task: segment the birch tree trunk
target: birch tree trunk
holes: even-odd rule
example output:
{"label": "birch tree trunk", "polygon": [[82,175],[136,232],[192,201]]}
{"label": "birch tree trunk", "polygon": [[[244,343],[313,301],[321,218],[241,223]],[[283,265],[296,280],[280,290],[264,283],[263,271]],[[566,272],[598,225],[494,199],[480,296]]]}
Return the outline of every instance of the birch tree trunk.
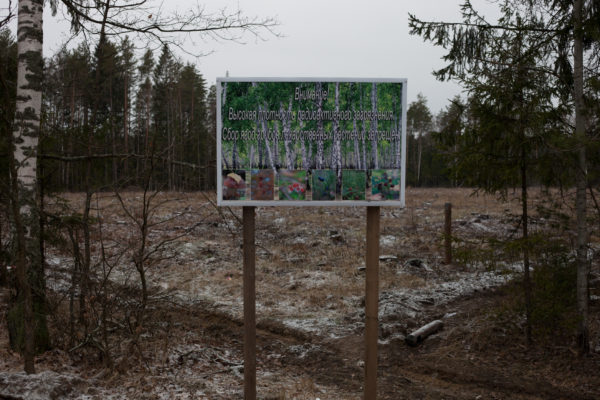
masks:
{"label": "birch tree trunk", "polygon": [[[306,145],[306,141],[303,138],[301,141],[301,149],[302,165],[302,169],[306,171],[310,170],[310,157],[307,151]],[[304,123],[301,119],[299,122],[299,129],[302,133],[304,127]]]}
{"label": "birch tree trunk", "polygon": [[39,199],[37,176],[37,157],[40,122],[43,67],[42,41],[43,35],[43,0],[20,0],[18,4],[18,64],[15,120],[12,141],[12,166],[11,170],[12,192],[12,207],[17,235],[17,266],[18,294],[17,303],[9,310],[8,320],[11,345],[23,351],[25,373],[35,373],[34,356],[36,346],[44,351],[47,346],[48,334],[46,325],[44,301],[44,280],[40,249]]}
{"label": "birch tree trunk", "polygon": [[295,156],[292,152],[290,144],[290,134],[292,118],[291,119],[292,104],[293,106],[292,98],[290,98],[288,106],[288,117],[283,123],[283,132],[285,153],[286,161],[286,165],[288,170],[294,170],[294,164]]}
{"label": "birch tree trunk", "polygon": [[[372,163],[374,169],[379,169],[378,154],[378,142],[377,137],[378,121],[376,117],[371,120],[371,131],[373,136],[371,145]],[[371,97],[372,111],[377,113],[377,84],[374,82],[372,85]]]}
{"label": "birch tree trunk", "polygon": [[249,166],[251,170],[254,166],[255,150],[254,145],[250,145],[249,160]]}
{"label": "birch tree trunk", "polygon": [[[360,154],[358,138],[359,137],[355,136],[353,146],[354,159],[352,161],[354,165],[352,166],[356,169],[361,169]],[[352,105],[353,125],[353,134],[358,134],[357,127],[357,122],[355,117],[356,113],[355,108],[355,103],[352,99]],[[352,82],[349,87],[349,92],[350,90],[351,96],[354,92],[353,89],[354,87]],[[360,86],[359,89],[360,91]]]}
{"label": "birch tree trunk", "polygon": [[[269,162],[271,169],[273,169],[275,175],[277,175],[277,171],[275,167],[274,159],[269,141],[268,136],[268,123],[264,118],[261,122],[264,135],[265,148],[267,153],[267,159]],[[259,111],[263,111],[263,109],[259,104]],[[264,110],[268,109],[266,104]]]}
{"label": "birch tree trunk", "polygon": [[[332,161],[332,168],[335,169],[337,178],[336,187],[336,191],[339,192],[341,188],[341,176],[342,172],[341,167],[341,145],[339,127],[339,122],[337,116],[333,121],[333,138]],[[339,109],[339,82],[335,82],[335,106],[336,116]]]}
{"label": "birch tree trunk", "polygon": [[[263,168],[264,164],[263,157],[263,148],[262,143],[259,138],[257,141],[258,153],[258,168]],[[256,122],[256,131],[259,132],[261,131],[260,124],[257,120]]]}
{"label": "birch tree trunk", "polygon": [[225,165],[225,169],[229,170],[230,169],[232,168],[228,161],[227,160],[225,152],[223,148],[223,146],[221,149],[222,161]]}
{"label": "birch tree trunk", "polygon": [[[324,132],[323,122],[320,117],[317,121],[317,133],[319,137],[317,141],[316,167],[316,169],[323,169],[323,162],[324,144],[321,136]],[[317,112],[322,112],[323,100],[321,96],[318,96],[316,103],[317,108]],[[317,81],[316,86],[316,92],[321,94],[322,90],[322,83]]]}
{"label": "birch tree trunk", "polygon": [[[401,149],[401,140],[402,142],[401,133],[402,130],[401,125],[402,124],[401,109],[398,113],[398,115],[396,123],[396,136],[395,145],[394,164],[396,169],[400,169]],[[402,107],[400,101],[400,108]]]}
{"label": "birch tree trunk", "polygon": [[237,143],[237,139],[238,138],[234,137],[232,155],[232,168],[237,169],[238,167],[238,160]]}
{"label": "birch tree trunk", "polygon": [[[357,134],[354,140],[354,160],[355,168],[360,170],[361,169],[361,161],[359,145]],[[356,119],[353,119],[353,133],[356,134],[358,133],[357,129],[357,124]],[[355,110],[353,105],[353,115],[355,114]]]}
{"label": "birch tree trunk", "polygon": [[[362,120],[362,164],[365,170],[368,169],[366,153],[366,123],[364,117]],[[360,87],[360,105],[361,115],[364,110],[363,105],[363,92],[362,87],[358,86]]]}
{"label": "birch tree trunk", "polygon": [[305,142],[306,141],[302,140],[301,147],[302,167],[303,170],[307,170],[309,169],[309,165],[308,163],[306,147]]}
{"label": "birch tree trunk", "polygon": [[[275,129],[275,133],[273,139],[273,148],[271,153],[272,155],[273,160],[272,165],[275,166],[279,166],[280,162],[279,157],[279,123],[276,119],[276,121],[274,121]],[[265,110],[268,110],[268,107],[265,107]]]}

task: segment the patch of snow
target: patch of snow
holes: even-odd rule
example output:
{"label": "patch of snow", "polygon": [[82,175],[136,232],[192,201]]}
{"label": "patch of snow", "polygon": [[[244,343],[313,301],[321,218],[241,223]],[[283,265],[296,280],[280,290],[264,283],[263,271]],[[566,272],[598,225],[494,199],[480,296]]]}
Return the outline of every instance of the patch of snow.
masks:
{"label": "patch of snow", "polygon": [[320,346],[309,343],[305,343],[307,344],[293,345],[288,347],[288,351],[297,356],[301,359],[305,358],[308,355],[313,352],[320,352],[321,350]]}
{"label": "patch of snow", "polygon": [[494,230],[492,228],[488,227],[480,222],[471,222],[471,226],[477,230],[482,232],[489,233],[494,232]]}
{"label": "patch of snow", "polygon": [[310,271],[306,278],[302,280],[304,282],[304,286],[309,289],[317,288],[325,285],[330,284],[335,281],[339,281],[340,279],[338,275],[333,272],[315,270],[317,271]]}
{"label": "patch of snow", "polygon": [[380,237],[380,245],[385,246],[394,246],[396,243],[396,237],[391,235],[384,235]]}
{"label": "patch of snow", "polygon": [[71,285],[71,272],[73,263],[71,258],[65,257],[50,256],[52,257],[47,257],[46,262],[49,266],[46,270],[46,284],[49,289],[59,293],[67,293]]}
{"label": "patch of snow", "polygon": [[[518,261],[518,262],[511,263],[499,262],[496,265],[496,270],[499,271],[512,272],[516,273],[520,273],[524,270],[522,261]],[[530,264],[530,269],[533,270],[535,266],[531,265]]]}
{"label": "patch of snow", "polygon": [[57,257],[48,257],[46,260],[47,264],[48,264],[51,266],[57,266],[62,264],[63,262],[63,260],[61,258]]}
{"label": "patch of snow", "polygon": [[438,283],[431,283],[425,288],[414,289],[406,288],[384,292],[380,294],[379,314],[379,318],[384,321],[400,319],[405,316],[414,318],[423,310],[428,306],[445,304],[459,297],[472,294],[477,291],[500,286],[506,283],[511,279],[512,275],[489,271],[476,273],[462,273],[458,274],[457,279]]}
{"label": "patch of snow", "polygon": [[73,399],[80,398],[81,392],[81,388],[85,382],[80,376],[69,374],[61,374],[51,371],[45,371],[38,373],[29,375],[23,372],[0,372],[0,398],[8,398],[36,400]]}

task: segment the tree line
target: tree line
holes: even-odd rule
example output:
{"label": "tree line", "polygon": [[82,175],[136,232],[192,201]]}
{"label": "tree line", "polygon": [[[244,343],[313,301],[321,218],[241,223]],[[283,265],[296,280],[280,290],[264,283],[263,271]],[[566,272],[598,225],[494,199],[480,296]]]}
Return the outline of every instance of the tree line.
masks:
{"label": "tree line", "polygon": [[[157,58],[151,50],[146,50],[139,58],[135,53],[133,44],[127,37],[118,42],[102,41],[92,51],[86,42],[73,49],[63,49],[45,61],[41,129],[41,154],[44,181],[47,186],[59,191],[83,191],[87,185],[106,189],[115,186],[139,187],[151,157],[153,161],[153,185],[169,190],[207,190],[215,186],[215,87],[208,88],[203,76],[193,64],[185,63],[173,55],[168,45],[163,45]],[[2,52],[11,56],[3,59],[3,68],[16,70],[16,52],[16,43],[6,29],[1,34]],[[15,100],[15,80],[5,79],[9,88],[5,101],[8,111]],[[80,167],[89,157],[93,158],[89,169]],[[5,140],[10,132],[6,123],[1,131]],[[8,169],[2,169],[6,179]]]}

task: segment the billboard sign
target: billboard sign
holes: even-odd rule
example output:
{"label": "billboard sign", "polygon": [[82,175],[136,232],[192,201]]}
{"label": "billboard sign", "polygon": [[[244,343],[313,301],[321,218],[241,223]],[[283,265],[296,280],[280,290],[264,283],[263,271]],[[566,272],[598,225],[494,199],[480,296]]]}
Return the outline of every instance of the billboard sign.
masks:
{"label": "billboard sign", "polygon": [[405,206],[406,126],[406,79],[254,78],[228,78],[217,78],[217,200],[219,205],[242,206]]}

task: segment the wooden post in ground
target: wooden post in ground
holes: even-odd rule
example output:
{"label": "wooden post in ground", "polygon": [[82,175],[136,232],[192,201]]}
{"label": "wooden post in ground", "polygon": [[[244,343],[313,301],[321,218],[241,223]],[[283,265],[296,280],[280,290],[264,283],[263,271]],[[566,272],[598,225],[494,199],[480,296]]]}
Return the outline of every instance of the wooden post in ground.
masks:
{"label": "wooden post in ground", "polygon": [[377,372],[378,312],[379,280],[379,244],[380,222],[380,207],[374,207],[368,206],[367,211],[366,254],[366,279],[365,312],[366,317],[365,326],[365,373],[364,400],[374,400],[377,396]]}
{"label": "wooden post in ground", "polygon": [[255,207],[245,206],[243,209],[243,301],[244,323],[244,400],[256,400],[256,322],[255,299]]}
{"label": "wooden post in ground", "polygon": [[452,264],[452,256],[451,233],[451,207],[452,209],[451,203],[447,202],[444,207],[445,221],[444,242],[445,240],[445,264]]}

